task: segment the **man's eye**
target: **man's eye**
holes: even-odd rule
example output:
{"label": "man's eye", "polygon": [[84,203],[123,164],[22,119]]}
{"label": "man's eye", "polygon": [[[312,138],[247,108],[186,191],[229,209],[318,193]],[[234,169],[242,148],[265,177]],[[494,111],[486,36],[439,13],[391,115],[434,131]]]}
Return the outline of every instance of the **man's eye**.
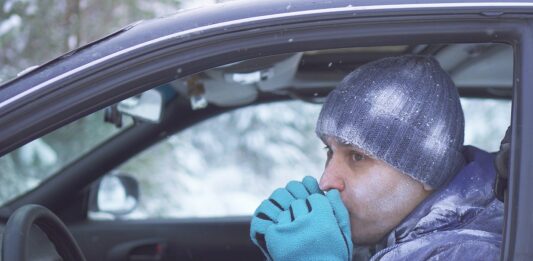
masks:
{"label": "man's eye", "polygon": [[351,154],[351,159],[353,162],[357,162],[361,161],[365,159],[365,156],[362,154],[355,151],[352,151]]}

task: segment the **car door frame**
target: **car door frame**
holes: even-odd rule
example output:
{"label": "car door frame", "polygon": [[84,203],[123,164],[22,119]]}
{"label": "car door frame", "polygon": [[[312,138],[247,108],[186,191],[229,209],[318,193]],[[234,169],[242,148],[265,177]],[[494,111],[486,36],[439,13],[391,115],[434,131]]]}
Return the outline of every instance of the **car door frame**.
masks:
{"label": "car door frame", "polygon": [[[157,21],[146,24],[141,23],[111,38],[81,49],[0,87],[0,133],[0,155],[65,124],[104,107],[168,81],[231,62],[268,55],[306,50],[339,48],[356,46],[404,44],[413,42],[438,43],[452,43],[463,42],[467,39],[476,42],[503,42],[512,45],[515,53],[512,125],[512,143],[509,186],[509,192],[506,199],[506,215],[502,259],[507,260],[519,260],[533,258],[533,251],[527,244],[533,241],[532,224],[533,209],[527,201],[532,195],[533,176],[529,173],[533,168],[532,153],[529,148],[533,147],[533,120],[527,118],[527,113],[533,110],[533,103],[529,102],[533,97],[533,77],[530,73],[533,69],[533,27],[528,19],[533,12],[533,5],[525,3],[498,5],[491,3],[484,6],[478,3],[421,5],[409,4],[399,4],[355,6],[326,6],[321,9],[313,9],[302,1],[292,1],[294,9],[289,12],[279,13],[285,2],[280,1],[270,5],[263,3],[271,13],[262,13],[255,17],[245,15],[247,10],[252,14],[258,14],[255,6],[244,6],[237,8],[238,12],[224,20],[214,22],[207,17],[199,27],[192,26],[173,32],[166,31],[148,40],[113,51],[104,52],[108,46],[149,34],[145,31],[136,36],[137,31],[144,31],[156,26]],[[42,195],[51,198],[81,190],[90,179],[94,180],[108,168],[114,167],[105,165],[94,174],[82,173],[87,179],[68,181],[74,184],[70,190],[61,189],[55,194]],[[212,14],[213,10],[198,10],[166,22],[178,24],[196,15],[205,16]],[[26,202],[37,190],[7,205],[8,210]],[[65,175],[59,175],[46,182],[49,189],[56,178],[65,181]],[[100,50],[106,54],[90,60],[91,54]],[[87,62],[75,67],[75,59]],[[41,200],[35,197],[31,201]]]}

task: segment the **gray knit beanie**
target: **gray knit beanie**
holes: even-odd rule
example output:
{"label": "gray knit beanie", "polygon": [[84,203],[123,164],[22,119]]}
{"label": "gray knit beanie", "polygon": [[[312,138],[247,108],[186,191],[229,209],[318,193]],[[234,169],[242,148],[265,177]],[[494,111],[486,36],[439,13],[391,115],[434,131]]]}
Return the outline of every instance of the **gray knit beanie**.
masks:
{"label": "gray knit beanie", "polygon": [[385,162],[415,179],[434,188],[439,188],[458,172],[464,164],[462,149],[464,137],[464,118],[457,90],[449,75],[441,68],[436,60],[429,56],[409,55],[382,59],[361,66],[344,78],[340,84],[330,93],[320,113],[316,128],[316,132],[319,137],[332,136],[366,151],[369,155]]}

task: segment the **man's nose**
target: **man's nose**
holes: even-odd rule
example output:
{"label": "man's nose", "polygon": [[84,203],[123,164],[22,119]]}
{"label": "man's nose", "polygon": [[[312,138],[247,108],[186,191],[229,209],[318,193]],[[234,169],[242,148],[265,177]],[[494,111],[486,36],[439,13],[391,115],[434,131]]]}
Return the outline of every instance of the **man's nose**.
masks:
{"label": "man's nose", "polygon": [[337,189],[341,192],[343,191],[345,186],[344,181],[340,172],[337,167],[337,166],[333,160],[328,163],[328,164],[325,168],[320,180],[319,185],[320,189],[324,191],[328,191],[332,189]]}

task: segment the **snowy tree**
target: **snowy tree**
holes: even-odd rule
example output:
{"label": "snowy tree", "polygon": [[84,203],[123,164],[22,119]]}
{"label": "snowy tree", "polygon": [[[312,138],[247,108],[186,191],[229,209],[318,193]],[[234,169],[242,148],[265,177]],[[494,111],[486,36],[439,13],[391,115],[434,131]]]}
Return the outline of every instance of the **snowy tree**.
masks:
{"label": "snowy tree", "polygon": [[17,73],[31,66],[42,64],[64,53],[100,38],[138,20],[152,18],[170,14],[177,11],[181,5],[181,0],[162,0],[156,1],[142,0],[10,0],[0,0],[0,55],[0,83],[15,77]]}
{"label": "snowy tree", "polygon": [[320,177],[325,161],[325,153],[322,149],[323,145],[313,132],[321,105],[293,101],[267,104],[242,108],[207,120],[169,137],[121,166],[118,171],[135,177],[140,183],[141,195],[140,206],[126,218],[249,215],[263,199],[267,197],[275,188],[283,186],[289,179],[300,180],[307,175]]}
{"label": "snowy tree", "polygon": [[[0,0],[0,61],[0,83],[15,77],[21,71],[31,66],[42,64],[73,49],[102,37],[136,21],[170,14],[177,11],[182,3],[178,0],[161,0],[157,1],[145,0]],[[54,172],[108,137],[118,131],[111,125],[103,123],[102,113],[97,113],[68,125],[11,153],[0,158],[0,182],[4,185],[0,193],[0,203],[34,187]]]}

